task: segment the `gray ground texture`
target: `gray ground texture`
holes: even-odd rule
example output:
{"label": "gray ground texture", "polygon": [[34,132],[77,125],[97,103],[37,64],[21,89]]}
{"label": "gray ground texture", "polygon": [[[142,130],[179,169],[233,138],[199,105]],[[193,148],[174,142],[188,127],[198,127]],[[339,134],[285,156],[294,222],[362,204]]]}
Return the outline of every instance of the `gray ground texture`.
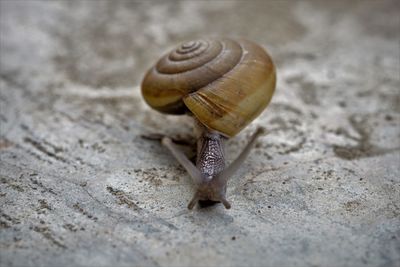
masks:
{"label": "gray ground texture", "polygon": [[[227,1],[144,2],[114,1],[1,1],[0,154],[0,266],[400,266],[400,42],[400,1],[270,1],[239,2]],[[241,36],[258,42],[266,47],[276,62],[278,75],[277,91],[269,107],[250,125],[227,143],[227,159],[232,162],[256,127],[262,124],[267,131],[240,170],[229,182],[227,196],[233,208],[226,211],[222,205],[190,211],[185,207],[195,191],[186,172],[160,143],[143,139],[141,135],[159,133],[186,138],[192,138],[193,125],[190,118],[162,115],[150,109],[142,100],[139,87],[143,74],[161,54],[183,41],[222,35]],[[194,153],[191,147],[182,147],[188,155]]]}

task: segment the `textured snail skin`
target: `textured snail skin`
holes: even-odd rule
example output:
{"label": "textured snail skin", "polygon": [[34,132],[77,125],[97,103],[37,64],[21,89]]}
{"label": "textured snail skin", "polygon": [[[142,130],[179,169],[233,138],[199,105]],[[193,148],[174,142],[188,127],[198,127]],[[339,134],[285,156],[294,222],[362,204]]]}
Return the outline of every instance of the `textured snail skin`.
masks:
{"label": "textured snail skin", "polygon": [[228,137],[234,136],[251,122],[263,111],[270,101],[275,90],[276,78],[275,67],[270,57],[262,47],[252,42],[241,39],[225,39],[191,41],[181,45],[163,57],[147,72],[142,83],[142,93],[145,100],[151,107],[161,112],[171,114],[180,114],[191,113],[204,125]]}

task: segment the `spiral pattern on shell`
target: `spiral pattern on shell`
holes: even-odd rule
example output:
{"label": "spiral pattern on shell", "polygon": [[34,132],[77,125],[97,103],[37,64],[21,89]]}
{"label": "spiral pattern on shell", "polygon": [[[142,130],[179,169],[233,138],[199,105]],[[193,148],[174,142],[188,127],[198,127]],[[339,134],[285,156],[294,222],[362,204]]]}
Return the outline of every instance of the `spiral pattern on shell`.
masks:
{"label": "spiral pattern on shell", "polygon": [[225,38],[226,39],[192,41],[182,44],[161,58],[147,73],[142,83],[142,93],[147,103],[158,111],[171,114],[178,114],[191,113],[202,123],[209,128],[217,131],[229,137],[235,135],[261,113],[271,100],[275,87],[276,77],[274,64],[264,49],[255,43],[243,39],[238,40]]}

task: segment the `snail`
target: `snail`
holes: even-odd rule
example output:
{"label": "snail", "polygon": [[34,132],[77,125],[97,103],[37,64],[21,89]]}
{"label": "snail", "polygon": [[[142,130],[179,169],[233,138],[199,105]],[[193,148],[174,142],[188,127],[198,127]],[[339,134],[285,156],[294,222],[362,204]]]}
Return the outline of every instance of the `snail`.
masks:
{"label": "snail", "polygon": [[195,166],[174,143],[170,137],[162,136],[162,143],[186,170],[197,187],[197,190],[187,207],[191,209],[199,202],[222,203],[226,209],[232,208],[226,197],[227,181],[242,164],[256,142],[257,138],[264,133],[264,129],[260,127],[256,130],[243,150],[239,155],[228,167],[225,163],[224,146],[225,140],[234,136],[255,119],[268,105],[274,92],[276,84],[276,70],[271,58],[261,46],[251,41],[240,39],[221,38],[190,41],[182,44],[164,56],[145,74],[141,86],[143,98],[148,105],[159,112],[169,114],[188,114],[192,116],[200,133],[197,142],[197,157]]}

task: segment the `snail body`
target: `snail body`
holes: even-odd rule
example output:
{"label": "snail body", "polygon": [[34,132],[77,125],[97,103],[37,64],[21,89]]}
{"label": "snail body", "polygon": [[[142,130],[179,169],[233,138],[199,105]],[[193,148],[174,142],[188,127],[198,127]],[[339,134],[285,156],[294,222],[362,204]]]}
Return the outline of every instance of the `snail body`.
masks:
{"label": "snail body", "polygon": [[[174,155],[177,159],[188,171],[198,186],[198,190],[188,208],[193,207],[197,200],[208,200],[222,202],[227,209],[230,205],[225,199],[227,176],[242,163],[255,141],[262,131],[258,129],[240,156],[229,167],[225,168],[223,141],[227,138],[233,137],[255,119],[268,105],[274,92],[276,83],[276,74],[275,67],[270,57],[262,47],[248,40],[223,38],[221,39],[190,41],[179,46],[161,58],[146,74],[142,82],[142,94],[146,102],[153,108],[163,113],[170,114],[191,114],[199,124],[202,134],[198,141],[198,150],[196,167],[190,161],[183,159],[184,155],[177,149],[169,138],[165,137],[162,142]],[[243,161],[237,162],[240,157]]]}

